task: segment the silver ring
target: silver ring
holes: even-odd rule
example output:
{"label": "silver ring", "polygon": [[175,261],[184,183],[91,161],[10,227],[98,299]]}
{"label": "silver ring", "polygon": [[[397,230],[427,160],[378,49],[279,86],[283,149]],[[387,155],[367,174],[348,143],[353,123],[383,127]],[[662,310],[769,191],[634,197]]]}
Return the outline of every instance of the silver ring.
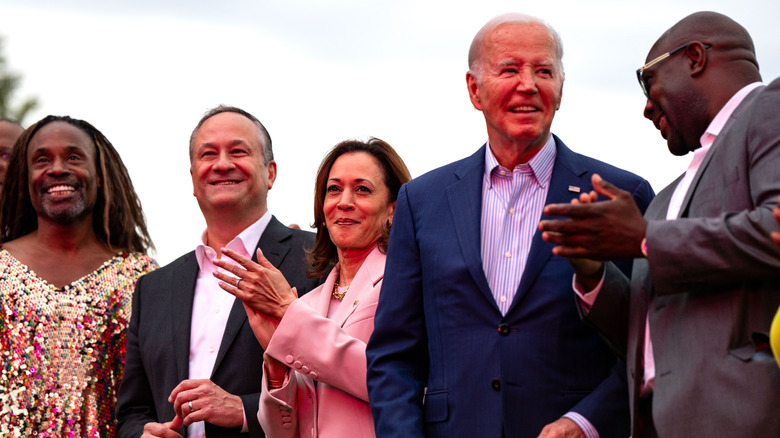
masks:
{"label": "silver ring", "polygon": [[235,284],[235,287],[238,288],[239,288],[239,284],[242,279],[240,278],[238,278]]}
{"label": "silver ring", "polygon": [[190,412],[193,412],[194,410],[193,406],[192,401],[189,401],[188,404],[188,406],[190,410]]}

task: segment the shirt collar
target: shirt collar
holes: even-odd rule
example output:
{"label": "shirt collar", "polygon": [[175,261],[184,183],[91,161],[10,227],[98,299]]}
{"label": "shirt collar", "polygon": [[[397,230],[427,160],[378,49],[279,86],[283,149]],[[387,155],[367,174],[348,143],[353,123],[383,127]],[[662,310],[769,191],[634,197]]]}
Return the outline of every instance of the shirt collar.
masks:
{"label": "shirt collar", "polygon": [[[251,225],[245,229],[227,244],[227,248],[231,249],[243,255],[251,258],[260,238],[272,218],[271,212],[266,211],[264,215]],[[213,270],[212,260],[216,258],[216,250],[206,245],[207,231],[205,229],[201,236],[201,242],[196,248],[196,257],[199,265],[200,271],[204,273]]]}
{"label": "shirt collar", "polygon": [[[553,165],[557,154],[557,150],[555,146],[555,140],[551,134],[544,146],[529,160],[527,164],[520,164],[514,168],[522,170],[525,166],[529,167],[537,182],[541,187],[545,187],[550,183]],[[487,180],[492,182],[490,177],[498,170],[502,169],[510,173],[515,170],[505,169],[499,164],[492,150],[488,141],[486,149],[485,166],[485,175]]]}
{"label": "shirt collar", "polygon": [[734,94],[730,99],[721,109],[716,115],[700,138],[700,144],[704,145],[713,143],[707,137],[716,137],[721,131],[735,110],[748,94],[756,88],[764,84],[760,82],[754,82],[744,87]]}

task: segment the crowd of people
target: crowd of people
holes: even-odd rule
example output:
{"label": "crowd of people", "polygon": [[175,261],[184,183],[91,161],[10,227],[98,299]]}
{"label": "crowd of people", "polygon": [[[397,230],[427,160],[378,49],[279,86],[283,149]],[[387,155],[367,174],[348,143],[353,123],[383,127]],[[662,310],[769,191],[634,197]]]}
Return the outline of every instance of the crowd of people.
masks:
{"label": "crowd of people", "polygon": [[222,104],[204,113],[189,137],[190,178],[206,227],[195,249],[161,268],[148,254],[153,248],[141,204],[120,156],[105,136],[88,122],[65,116],[48,116],[25,129],[14,121],[0,118],[0,435],[14,437],[462,437],[514,438],[601,437],[780,436],[780,236],[780,79],[764,85],[749,32],[726,15],[700,11],[678,21],[654,43],[636,77],[647,100],[643,114],[659,130],[673,155],[694,155],[686,172],[658,194],[639,176],[576,152],[550,131],[564,91],[563,43],[550,24],[523,14],[505,14],[487,22],[475,36],[468,52],[467,92],[472,105],[484,115],[488,141],[472,155],[413,179],[394,147],[378,138],[342,141],[327,152],[315,176],[313,233],[284,225],[272,215],[266,199],[278,176],[270,135],[259,119],[243,109]]}

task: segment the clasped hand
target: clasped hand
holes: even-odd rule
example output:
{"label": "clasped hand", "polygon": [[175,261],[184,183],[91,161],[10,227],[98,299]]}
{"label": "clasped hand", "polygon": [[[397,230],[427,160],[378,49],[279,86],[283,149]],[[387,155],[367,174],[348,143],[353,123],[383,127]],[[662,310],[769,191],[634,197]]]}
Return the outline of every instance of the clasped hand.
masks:
{"label": "clasped hand", "polygon": [[[630,193],[620,189],[595,174],[591,178],[595,191],[579,195],[579,199],[574,199],[570,204],[551,204],[544,207],[544,214],[551,216],[563,216],[567,219],[550,219],[541,221],[539,226],[543,240],[557,244],[552,251],[557,255],[572,258],[587,258],[595,260],[609,260],[641,257],[641,242],[645,235],[647,223],[632,197]],[[605,196],[606,200],[597,202],[598,195]]]}
{"label": "clasped hand", "polygon": [[184,426],[188,426],[196,422],[203,421],[222,427],[238,427],[243,425],[244,421],[243,405],[240,397],[229,393],[208,379],[200,379],[198,380],[184,380],[174,388],[169,396],[168,401],[174,405],[175,416],[172,421],[165,423],[147,423],[144,427],[142,438],[178,438],[182,436],[175,431]]}

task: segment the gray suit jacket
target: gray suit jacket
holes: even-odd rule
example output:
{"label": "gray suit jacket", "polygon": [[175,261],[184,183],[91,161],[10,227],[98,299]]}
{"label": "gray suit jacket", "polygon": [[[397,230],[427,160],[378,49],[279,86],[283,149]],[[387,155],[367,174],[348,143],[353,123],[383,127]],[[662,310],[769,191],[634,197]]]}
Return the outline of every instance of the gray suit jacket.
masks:
{"label": "gray suit jacket", "polygon": [[608,265],[605,283],[587,318],[605,334],[617,351],[626,356],[635,437],[643,436],[641,415],[636,408],[643,370],[642,361],[645,320],[648,313],[656,368],[652,407],[654,424],[660,437],[718,436],[725,437],[780,436],[780,371],[768,348],[768,334],[772,319],[780,303],[780,249],[769,239],[770,232],[779,229],[771,211],[780,195],[780,79],[768,85],[752,91],[734,112],[708,153],[683,202],[679,220],[665,220],[668,204],[678,180],[658,194],[646,211],[648,258],[635,260],[631,283],[613,266]]}
{"label": "gray suit jacket", "polygon": [[[172,390],[182,381],[188,379],[191,316],[194,291],[199,267],[193,250],[150,275],[142,276],[136,284],[131,319],[128,330],[125,369],[118,397],[118,437],[139,437],[143,432],[143,425],[149,422],[167,422],[175,417],[173,406],[167,399]],[[251,437],[264,437],[257,415],[262,378],[262,350],[251,329],[241,302],[236,299],[230,314],[211,378],[213,382],[231,394],[241,395]],[[313,247],[313,233],[288,228],[273,217],[257,244],[267,259],[283,273],[290,284],[302,294],[316,287],[322,279],[308,279],[305,274],[309,266],[306,261],[304,250]],[[239,433],[241,428],[228,429],[206,424],[206,433],[209,438],[246,436]],[[179,432],[186,436],[185,428]]]}

